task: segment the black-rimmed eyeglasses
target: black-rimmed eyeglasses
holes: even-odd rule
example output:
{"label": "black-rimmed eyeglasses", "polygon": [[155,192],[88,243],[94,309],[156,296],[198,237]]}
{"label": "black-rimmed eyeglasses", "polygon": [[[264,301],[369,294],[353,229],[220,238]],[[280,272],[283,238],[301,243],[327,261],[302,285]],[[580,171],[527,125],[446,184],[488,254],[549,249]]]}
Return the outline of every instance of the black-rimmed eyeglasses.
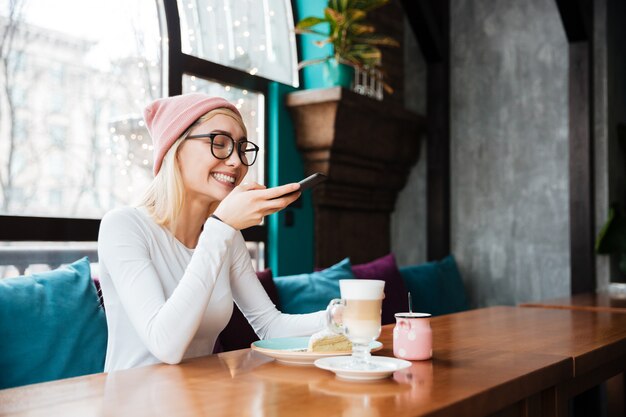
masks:
{"label": "black-rimmed eyeglasses", "polygon": [[237,148],[237,152],[243,165],[250,166],[254,164],[258,155],[259,147],[255,144],[246,140],[236,141],[228,135],[220,133],[210,133],[208,134],[203,134],[187,136],[187,139],[200,139],[209,140],[211,144],[211,152],[214,157],[221,160],[227,159],[231,156],[236,144]]}

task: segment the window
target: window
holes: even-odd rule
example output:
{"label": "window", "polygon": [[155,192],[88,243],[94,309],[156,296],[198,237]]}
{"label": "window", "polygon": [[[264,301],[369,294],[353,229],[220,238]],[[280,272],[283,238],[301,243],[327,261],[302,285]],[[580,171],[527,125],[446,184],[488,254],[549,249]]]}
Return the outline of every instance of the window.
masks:
{"label": "window", "polygon": [[[96,219],[115,206],[132,203],[136,190],[147,184],[152,175],[133,158],[130,136],[117,136],[117,144],[110,132],[111,125],[120,120],[133,120],[140,117],[143,105],[162,95],[161,70],[161,41],[157,8],[154,0],[85,2],[78,0],[18,0],[4,3],[0,12],[0,29],[10,35],[3,40],[0,75],[0,98],[8,110],[0,113],[0,216],[34,216]],[[18,154],[24,161],[24,165],[41,173],[52,172],[61,177],[54,181],[16,171],[13,162]],[[30,195],[51,195],[63,189],[63,199],[48,199],[44,205]],[[11,189],[17,186],[32,192],[22,194],[22,200]],[[49,155],[56,150],[63,154],[62,161]]]}
{"label": "window", "polygon": [[50,130],[49,132],[50,136],[51,144],[59,148],[64,148],[65,146],[67,134],[67,129],[63,126],[50,126]]}
{"label": "window", "polygon": [[[144,187],[153,176],[132,153],[131,134],[115,141],[110,126],[140,118],[142,106],[164,94],[161,39],[157,3],[153,0],[110,0],[97,2],[76,0],[15,0],[0,3],[0,31],[8,35],[0,39],[0,99],[2,110],[0,114],[0,246],[0,276],[26,272],[28,263],[46,263],[53,267],[70,262],[85,254],[96,260],[95,244],[100,216],[115,206],[132,203],[139,189]],[[59,242],[45,242],[48,238]]]}
{"label": "window", "polygon": [[298,86],[297,56],[293,26],[291,2],[283,0],[177,0],[180,17],[182,52],[191,55],[243,71],[252,75],[257,75],[289,85]]}

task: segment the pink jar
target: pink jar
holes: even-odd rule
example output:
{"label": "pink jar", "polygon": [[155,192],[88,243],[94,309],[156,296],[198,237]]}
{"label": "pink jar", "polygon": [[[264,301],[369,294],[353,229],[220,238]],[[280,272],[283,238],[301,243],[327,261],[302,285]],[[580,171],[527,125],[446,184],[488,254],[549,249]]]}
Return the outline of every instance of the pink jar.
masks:
{"label": "pink jar", "polygon": [[393,332],[393,346],[394,356],[400,359],[411,360],[426,360],[432,358],[432,331],[430,325],[430,319],[431,315],[426,313],[395,313],[396,323]]}

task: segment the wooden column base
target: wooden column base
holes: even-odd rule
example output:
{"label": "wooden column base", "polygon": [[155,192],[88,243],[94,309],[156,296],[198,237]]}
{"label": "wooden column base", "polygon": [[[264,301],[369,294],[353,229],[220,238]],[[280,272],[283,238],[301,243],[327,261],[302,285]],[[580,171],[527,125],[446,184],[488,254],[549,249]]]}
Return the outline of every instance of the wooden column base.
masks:
{"label": "wooden column base", "polygon": [[327,89],[299,91],[288,95],[287,104],[294,118],[298,147],[302,154],[307,174],[319,171],[328,175],[329,179],[313,191],[313,202],[315,209],[315,263],[317,267],[327,267],[348,256],[355,263],[367,262],[390,252],[390,216],[394,209],[398,192],[404,187],[411,167],[419,157],[420,143],[425,127],[424,118],[391,101],[379,101],[336,87]]}

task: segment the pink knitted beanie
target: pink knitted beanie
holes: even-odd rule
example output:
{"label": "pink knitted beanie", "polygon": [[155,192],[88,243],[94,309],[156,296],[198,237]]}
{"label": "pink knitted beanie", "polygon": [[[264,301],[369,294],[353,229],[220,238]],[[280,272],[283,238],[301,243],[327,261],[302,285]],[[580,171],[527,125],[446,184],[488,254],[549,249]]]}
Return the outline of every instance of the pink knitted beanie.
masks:
{"label": "pink knitted beanie", "polygon": [[231,110],[241,117],[240,113],[234,105],[220,97],[213,97],[200,93],[193,93],[159,99],[148,105],[143,112],[147,128],[152,138],[154,151],[154,162],[153,171],[155,175],[159,172],[164,156],[176,140],[200,117],[210,111],[219,108],[226,108]]}

